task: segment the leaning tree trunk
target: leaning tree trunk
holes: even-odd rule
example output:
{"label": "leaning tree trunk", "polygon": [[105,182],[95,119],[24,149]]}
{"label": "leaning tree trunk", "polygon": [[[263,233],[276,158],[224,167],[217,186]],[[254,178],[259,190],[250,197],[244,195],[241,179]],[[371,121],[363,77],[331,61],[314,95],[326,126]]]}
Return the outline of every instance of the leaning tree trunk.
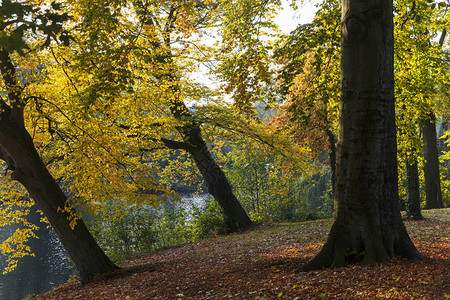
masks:
{"label": "leaning tree trunk", "polygon": [[436,119],[434,113],[429,113],[429,118],[425,120],[422,128],[424,145],[423,147],[424,151],[425,164],[424,166],[426,201],[426,209],[443,208],[443,204],[442,197],[440,179],[439,162],[437,144],[437,137],[435,123]]}
{"label": "leaning tree trunk", "polygon": [[[201,129],[195,118],[188,109],[181,97],[179,81],[176,75],[177,67],[173,60],[173,56],[171,52],[171,34],[177,14],[176,13],[177,7],[173,6],[168,15],[167,22],[163,33],[164,39],[164,43],[154,40],[150,42],[151,46],[150,50],[155,53],[155,59],[151,62],[158,65],[157,71],[151,75],[160,80],[162,85],[166,87],[171,94],[169,108],[172,115],[180,124],[178,130],[184,142],[161,139],[166,146],[173,149],[181,149],[187,151],[194,160],[201,173],[209,192],[215,199],[222,209],[227,229],[229,233],[243,230],[249,228],[253,224],[240,203],[234,195],[232,188],[223,171],[211,154],[201,134]],[[150,27],[154,27],[155,23],[151,14],[146,10],[142,1],[135,1],[134,6],[137,14],[141,19],[142,24]]]}
{"label": "leaning tree trunk", "polygon": [[[0,48],[0,68],[8,95],[8,103],[0,99],[0,158],[6,162],[8,169],[12,171],[11,178],[23,184],[46,217],[62,243],[75,265],[83,283],[88,283],[95,275],[105,273],[118,268],[105,254],[96,242],[81,219],[78,219],[75,226],[71,226],[71,219],[76,213],[74,208],[70,206],[65,195],[47,169],[34,146],[33,140],[25,128],[23,116],[23,109],[24,103],[21,93],[22,89],[15,75],[15,68],[6,50]],[[64,207],[69,207],[65,213]]]}
{"label": "leaning tree trunk", "polygon": [[423,217],[421,213],[420,202],[419,178],[418,169],[418,164],[416,159],[412,164],[408,161],[406,162],[407,182],[406,208],[406,217],[418,220],[423,219]]}
{"label": "leaning tree trunk", "polygon": [[182,149],[188,152],[195,162],[206,184],[208,191],[214,198],[220,206],[223,212],[226,227],[228,233],[241,231],[250,227],[253,223],[234,194],[231,186],[224,172],[214,159],[205,142],[201,134],[201,129],[183,102],[179,100],[174,100],[170,108],[173,116],[183,124],[179,129],[180,134],[182,135],[185,142],[179,142],[163,139],[163,141],[169,148],[178,149]]}
{"label": "leaning tree trunk", "polygon": [[18,181],[23,184],[44,214],[55,231],[65,249],[74,263],[82,280],[83,284],[87,283],[96,275],[106,273],[111,271],[117,269],[116,265],[109,259],[94,239],[81,219],[76,220],[76,224],[72,229],[71,224],[71,218],[73,219],[75,212],[74,208],[69,206],[68,212],[62,211],[68,205],[67,198],[45,166],[34,147],[32,139],[24,128],[2,119],[0,125],[0,141],[2,157],[6,157],[9,162],[8,166],[12,171],[11,178]]}
{"label": "leaning tree trunk", "polygon": [[[182,149],[188,152],[194,160],[206,184],[208,191],[214,198],[222,209],[223,214],[228,233],[238,232],[246,229],[253,225],[253,223],[236,197],[229,182],[220,166],[216,162],[208,148],[201,134],[201,128],[182,100],[176,96],[171,101],[169,108],[174,118],[180,122],[178,130],[183,139],[183,142],[173,141],[165,139],[162,140],[167,147],[174,149]],[[180,91],[175,77],[172,72],[164,76],[167,81],[175,84],[171,88],[174,95],[179,95]],[[165,60],[170,61],[170,59]]]}
{"label": "leaning tree trunk", "polygon": [[231,186],[223,171],[212,156],[203,139],[199,127],[195,127],[191,130],[189,143],[195,147],[189,147],[188,151],[194,160],[205,181],[208,191],[220,205],[224,213],[225,223],[228,232],[235,232],[243,230],[251,226],[252,222],[234,194]]}
{"label": "leaning tree trunk", "polygon": [[327,240],[319,254],[299,270],[321,269],[327,267],[340,267],[350,261],[361,261],[365,263],[386,262],[398,254],[412,260],[422,258],[411,241],[401,219],[398,197],[394,89],[393,62],[393,23],[392,0],[342,0],[342,32],[340,127],[338,146],[335,202],[337,206],[337,215]]}

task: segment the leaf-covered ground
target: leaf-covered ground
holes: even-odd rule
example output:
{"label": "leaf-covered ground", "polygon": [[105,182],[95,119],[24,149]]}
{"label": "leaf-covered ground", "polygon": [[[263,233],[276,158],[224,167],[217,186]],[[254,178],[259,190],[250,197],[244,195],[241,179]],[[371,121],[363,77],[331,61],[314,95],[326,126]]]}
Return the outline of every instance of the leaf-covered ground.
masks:
{"label": "leaf-covered ground", "polygon": [[352,265],[339,269],[331,269],[295,274],[295,269],[312,258],[321,248],[331,225],[332,220],[323,220],[301,223],[279,224],[265,224],[245,233],[215,238],[143,256],[131,258],[121,265],[124,269],[97,279],[82,288],[78,280],[73,280],[47,293],[30,297],[31,299],[214,299],[364,299],[390,298],[395,299],[443,299],[450,298],[450,209],[441,210],[423,211],[427,220],[405,222],[414,243],[426,259],[416,262],[409,262],[399,258],[389,263],[381,265]]}

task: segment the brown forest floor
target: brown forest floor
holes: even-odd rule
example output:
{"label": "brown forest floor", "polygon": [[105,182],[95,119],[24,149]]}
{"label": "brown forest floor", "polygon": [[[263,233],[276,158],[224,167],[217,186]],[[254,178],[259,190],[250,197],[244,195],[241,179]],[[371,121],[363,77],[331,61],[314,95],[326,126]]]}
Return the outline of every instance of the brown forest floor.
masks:
{"label": "brown forest floor", "polygon": [[129,259],[122,264],[123,269],[112,274],[100,277],[82,288],[78,280],[72,280],[44,294],[32,296],[28,299],[220,299],[375,299],[380,298],[403,299],[450,299],[450,209],[424,211],[425,220],[419,221],[405,220],[406,226],[416,246],[426,259],[416,262],[409,262],[399,258],[387,264],[363,265],[354,264],[340,269],[331,269],[295,274],[294,270],[309,260],[319,251],[331,226],[332,220],[322,220],[300,223],[267,224],[259,226],[245,233],[215,238]]}

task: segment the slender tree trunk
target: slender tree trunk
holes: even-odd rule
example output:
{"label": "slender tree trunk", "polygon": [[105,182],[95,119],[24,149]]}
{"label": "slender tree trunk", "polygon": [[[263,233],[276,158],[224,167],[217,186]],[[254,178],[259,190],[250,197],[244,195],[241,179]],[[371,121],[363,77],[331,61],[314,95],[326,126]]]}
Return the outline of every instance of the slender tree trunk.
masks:
{"label": "slender tree trunk", "polygon": [[327,240],[319,254],[311,261],[298,270],[303,271],[328,267],[340,267],[351,261],[361,261],[365,263],[386,262],[398,254],[412,260],[422,258],[411,241],[401,219],[398,196],[395,117],[394,81],[393,70],[393,21],[392,0],[365,1],[361,0],[342,0],[342,31],[340,127],[338,146],[335,202],[337,206],[337,215]]}
{"label": "slender tree trunk", "polygon": [[408,218],[417,219],[424,219],[421,213],[420,202],[419,178],[418,169],[418,164],[416,160],[411,164],[408,160],[406,164],[407,179],[407,183],[406,216]]}
{"label": "slender tree trunk", "polygon": [[426,209],[443,208],[442,194],[441,189],[440,179],[439,162],[437,144],[437,138],[435,122],[436,120],[434,113],[429,113],[429,118],[425,120],[422,128],[424,145],[423,147],[424,151],[425,164],[424,169],[426,197]]}
{"label": "slender tree trunk", "polygon": [[[184,125],[180,131],[183,137],[186,142],[176,142],[163,139],[163,141],[169,148],[178,149],[183,149],[189,153],[194,160],[206,184],[208,191],[215,199],[222,209],[224,216],[226,226],[229,233],[240,231],[249,228],[253,224],[242,206],[234,194],[231,186],[225,174],[221,168],[217,163],[211,154],[202,136],[200,127],[194,123],[190,125]],[[180,111],[185,112],[183,116],[176,117],[181,120],[187,117],[192,118],[189,112],[182,102],[178,102],[173,107],[173,113],[175,117]]]}
{"label": "slender tree trunk", "polygon": [[328,138],[329,145],[330,149],[329,155],[330,165],[331,174],[332,192],[333,198],[335,193],[335,188],[336,168],[336,151],[335,136],[327,127],[326,131]]}
{"label": "slender tree trunk", "polygon": [[[335,136],[328,127],[326,131],[328,138],[329,148],[330,146],[329,153],[329,161],[330,165],[331,179],[330,178],[332,189],[332,196],[334,200],[335,193],[336,173],[336,149]],[[338,215],[337,214],[337,205],[335,205],[334,210],[334,216]]]}
{"label": "slender tree trunk", "polygon": [[70,220],[76,213],[74,208],[70,206],[66,213],[63,209],[69,204],[65,195],[47,169],[34,146],[33,140],[25,128],[23,114],[24,103],[21,93],[22,89],[15,75],[15,68],[6,50],[0,48],[0,68],[8,94],[9,104],[0,99],[0,158],[7,163],[8,169],[12,171],[11,178],[23,184],[44,214],[52,226],[75,265],[78,271],[83,283],[87,283],[96,275],[111,271],[117,268],[105,254],[96,242],[81,219],[78,219],[75,226],[71,226]]}

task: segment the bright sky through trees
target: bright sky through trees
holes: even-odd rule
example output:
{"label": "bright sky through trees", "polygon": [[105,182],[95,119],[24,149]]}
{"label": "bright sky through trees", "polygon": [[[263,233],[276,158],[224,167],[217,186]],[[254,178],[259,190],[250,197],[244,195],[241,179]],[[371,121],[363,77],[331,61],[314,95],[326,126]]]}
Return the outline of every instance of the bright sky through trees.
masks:
{"label": "bright sky through trees", "polygon": [[280,26],[280,30],[287,34],[293,30],[300,24],[309,23],[313,20],[315,13],[318,9],[314,6],[321,1],[316,0],[306,1],[303,5],[299,4],[298,10],[293,10],[289,5],[289,1],[284,0],[283,5],[284,9],[278,13],[278,14],[275,18],[275,22]]}
{"label": "bright sky through trees", "polygon": [[[280,10],[274,19],[279,28],[283,33],[288,34],[295,29],[298,25],[312,22],[313,19],[317,10],[316,5],[321,2],[317,0],[304,1],[303,4],[298,3],[298,8],[299,9],[295,10],[288,4],[292,1],[287,0],[283,0],[283,10]],[[200,66],[199,71],[191,75],[191,78],[212,87],[216,87],[220,84],[217,81],[206,75],[211,70],[205,66]],[[210,38],[211,45],[215,42],[215,38]],[[229,99],[229,96],[223,95],[228,99]]]}

